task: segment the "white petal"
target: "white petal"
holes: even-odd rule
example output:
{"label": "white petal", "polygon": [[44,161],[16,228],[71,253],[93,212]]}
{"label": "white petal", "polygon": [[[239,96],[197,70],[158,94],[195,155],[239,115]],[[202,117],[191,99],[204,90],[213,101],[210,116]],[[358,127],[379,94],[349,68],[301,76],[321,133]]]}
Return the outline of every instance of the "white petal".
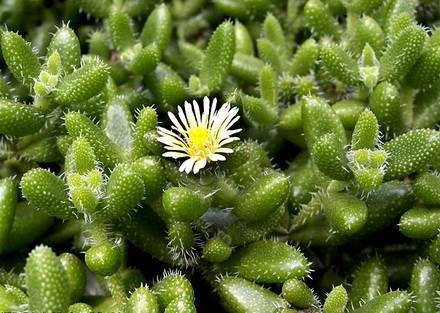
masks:
{"label": "white petal", "polygon": [[220,148],[216,149],[215,153],[233,153],[233,149],[229,148]]}
{"label": "white petal", "polygon": [[218,141],[221,141],[228,138],[237,133],[241,131],[241,129],[232,130],[220,129],[215,136]]}
{"label": "white petal", "polygon": [[170,130],[159,126],[158,128],[157,126],[157,131],[160,135],[165,134],[177,137],[179,137],[179,135],[171,131]]}
{"label": "white petal", "polygon": [[223,155],[217,154],[211,154],[210,156],[209,154],[209,159],[214,162],[219,161],[224,161],[226,159]]}
{"label": "white petal", "polygon": [[209,128],[211,128],[213,123],[214,123],[215,118],[216,114],[217,99],[215,97],[212,102],[210,115],[209,116]]}
{"label": "white petal", "polygon": [[229,111],[229,103],[225,103],[216,114],[214,123],[212,125],[212,131],[215,133],[219,132],[218,131],[225,122],[228,121],[234,117],[229,117],[228,113]]}
{"label": "white petal", "polygon": [[182,153],[169,151],[162,154],[163,157],[170,157],[174,159],[176,159],[184,157],[188,157],[189,156],[185,153]]}
{"label": "white petal", "polygon": [[204,107],[202,115],[202,125],[206,128],[208,128],[209,116],[210,107],[210,103],[209,98],[205,96],[203,100],[203,105]]}
{"label": "white petal", "polygon": [[168,138],[164,137],[158,137],[157,140],[165,145],[169,146],[173,150],[178,147],[185,149],[185,148],[184,144],[179,142],[173,141]]}
{"label": "white petal", "polygon": [[195,163],[194,168],[193,170],[196,175],[199,171],[199,170],[205,167],[207,162],[206,159],[203,159],[199,160]]}
{"label": "white petal", "polygon": [[238,133],[242,131],[241,127],[240,129],[231,130],[227,130],[223,133],[226,133],[228,136]]}
{"label": "white petal", "polygon": [[226,118],[227,114],[229,111],[230,104],[228,103],[224,103],[217,112],[215,118],[219,122],[224,120]]}
{"label": "white petal", "polygon": [[[204,96],[203,101],[204,106],[205,108],[208,104],[209,107],[210,102],[209,98],[206,96]],[[216,100],[216,98],[213,99]]]}
{"label": "white petal", "polygon": [[228,129],[232,127],[240,118],[240,116],[236,116],[225,125],[225,129]]}
{"label": "white petal", "polygon": [[218,146],[222,146],[232,142],[235,141],[239,140],[241,138],[237,137],[228,137],[219,142]]}
{"label": "white petal", "polygon": [[201,118],[200,109],[198,104],[197,101],[193,100],[193,107],[196,119],[198,125],[201,125]]}
{"label": "white petal", "polygon": [[181,141],[183,141],[183,139],[177,134],[165,128],[159,127],[158,128],[158,134],[161,136],[170,136],[175,138]]}
{"label": "white petal", "polygon": [[188,130],[189,127],[188,124],[186,117],[181,107],[182,106],[178,106],[178,115],[180,119],[186,130]]}
{"label": "white petal", "polygon": [[171,137],[167,137],[166,136],[162,137],[158,137],[157,140],[162,143],[169,146],[175,147],[179,147],[187,149],[186,145],[184,142],[178,141],[175,139]]}
{"label": "white petal", "polygon": [[239,108],[237,107],[232,107],[229,112],[229,114],[234,115],[234,116],[238,114],[239,110]]}
{"label": "white petal", "polygon": [[218,132],[219,133],[223,131],[228,129],[239,120],[239,116],[231,115],[233,114],[228,114],[224,120],[219,126],[217,130]]}
{"label": "white petal", "polygon": [[185,132],[185,131],[179,122],[176,117],[172,112],[168,112],[168,116],[175,127],[179,132],[180,133],[184,134]]}
{"label": "white petal", "polygon": [[186,147],[173,145],[174,146],[165,146],[164,148],[167,150],[177,151],[181,151],[187,153],[188,149]]}
{"label": "white petal", "polygon": [[169,145],[177,145],[183,147],[187,147],[187,145],[185,141],[181,138],[175,135],[171,135],[166,133],[163,133],[159,132],[159,136],[157,138],[158,141]]}
{"label": "white petal", "polygon": [[185,102],[185,114],[187,119],[189,123],[190,128],[197,127],[197,124],[192,107],[192,106],[189,102]]}
{"label": "white petal", "polygon": [[189,158],[183,162],[179,168],[179,171],[183,172],[184,170],[187,174],[190,173],[196,160],[195,158]]}

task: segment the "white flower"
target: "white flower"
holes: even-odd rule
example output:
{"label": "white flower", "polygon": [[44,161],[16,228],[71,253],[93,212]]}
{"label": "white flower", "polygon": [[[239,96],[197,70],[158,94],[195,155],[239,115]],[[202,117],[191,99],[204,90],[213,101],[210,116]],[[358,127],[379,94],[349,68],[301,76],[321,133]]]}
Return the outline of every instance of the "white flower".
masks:
{"label": "white flower", "polygon": [[217,100],[215,97],[211,104],[207,97],[203,98],[203,113],[201,113],[198,103],[194,100],[192,104],[185,101],[184,110],[178,105],[178,120],[173,113],[167,112],[172,124],[172,131],[158,126],[158,141],[164,144],[167,151],[162,156],[169,157],[176,159],[181,158],[188,158],[180,166],[179,171],[189,173],[192,171],[197,174],[200,169],[204,168],[208,162],[222,161],[226,160],[224,154],[232,153],[233,149],[224,147],[224,146],[240,138],[231,136],[241,131],[241,129],[236,129],[232,130],[231,128],[241,117],[237,115],[239,110],[228,103],[224,103],[217,112],[216,110]]}

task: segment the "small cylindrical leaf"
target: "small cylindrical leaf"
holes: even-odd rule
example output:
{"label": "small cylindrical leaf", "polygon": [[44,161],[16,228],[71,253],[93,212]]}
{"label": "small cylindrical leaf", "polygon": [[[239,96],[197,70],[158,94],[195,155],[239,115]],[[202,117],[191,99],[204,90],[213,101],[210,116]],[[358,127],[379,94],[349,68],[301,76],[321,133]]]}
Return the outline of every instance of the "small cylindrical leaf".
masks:
{"label": "small cylindrical leaf", "polygon": [[28,290],[29,300],[29,309],[34,312],[66,312],[69,304],[69,294],[65,289],[68,282],[66,273],[60,261],[51,248],[41,245],[32,250],[26,262],[25,270],[26,276],[26,285]]}
{"label": "small cylindrical leaf", "polygon": [[96,165],[96,160],[94,152],[91,146],[86,139],[82,137],[77,137],[71,145],[66,155],[65,168],[66,172],[77,173],[82,174],[94,169]]}
{"label": "small cylindrical leaf", "polygon": [[364,202],[354,196],[347,194],[337,193],[339,194],[331,194],[324,197],[323,204],[324,212],[332,228],[343,235],[351,235],[360,231],[367,221],[367,207]]}
{"label": "small cylindrical leaf", "polygon": [[304,75],[308,74],[312,70],[313,70],[316,63],[318,59],[319,55],[320,48],[317,42],[313,39],[309,39],[302,43],[301,45],[295,53],[291,61],[290,66],[290,74],[294,76],[299,75]]}
{"label": "small cylindrical leaf", "polygon": [[80,43],[78,38],[72,29],[67,26],[62,26],[64,27],[59,28],[52,38],[51,42],[48,48],[48,55],[56,51],[57,51],[61,59],[62,68],[66,73],[70,73],[76,69],[80,67],[81,56]]}
{"label": "small cylindrical leaf", "polygon": [[405,313],[409,311],[411,304],[410,296],[407,292],[403,291],[393,291],[377,296],[363,305],[359,308],[353,311],[355,313]]}
{"label": "small cylindrical leaf", "polygon": [[241,23],[237,21],[234,26],[235,30],[235,35],[236,41],[235,52],[238,53],[242,53],[248,55],[253,55],[254,51],[253,40],[246,26]]}
{"label": "small cylindrical leaf", "polygon": [[396,134],[400,133],[402,126],[402,120],[401,101],[399,92],[395,85],[388,82],[382,82],[375,87],[372,94],[371,93],[369,106],[371,110],[375,115],[382,131],[388,139],[389,138]]}
{"label": "small cylindrical leaf", "polygon": [[352,149],[356,150],[359,149],[370,148],[374,148],[378,141],[379,131],[379,127],[377,119],[373,112],[368,109],[366,109],[359,117],[354,129],[352,136]]}
{"label": "small cylindrical leaf", "polygon": [[409,26],[401,31],[395,39],[391,43],[386,50],[380,60],[381,67],[380,68],[380,76],[385,80],[393,80],[402,79],[416,62],[421,54],[427,35],[424,29],[419,26]]}
{"label": "small cylindrical leaf", "polygon": [[101,212],[104,218],[111,219],[115,219],[119,218],[133,210],[143,197],[145,190],[142,179],[136,174],[133,167],[123,164],[121,164],[115,168],[109,178],[107,186],[107,195],[106,204]]}
{"label": "small cylindrical leaf", "polygon": [[411,277],[410,287],[415,296],[414,307],[414,313],[425,313],[434,312],[438,309],[438,305],[436,302],[436,298],[438,295],[438,289],[440,285],[440,272],[437,266],[428,260],[419,260],[414,266]]}
{"label": "small cylindrical leaf", "polygon": [[383,260],[377,257],[375,257],[366,261],[356,270],[352,284],[352,289],[350,297],[352,303],[355,307],[359,307],[363,303],[373,299],[377,296],[385,293],[388,289],[388,270]]}
{"label": "small cylindrical leaf", "polygon": [[58,86],[54,93],[55,101],[62,105],[66,106],[84,101],[100,93],[104,87],[107,81],[109,72],[107,65],[97,58],[89,58],[83,65],[81,68],[65,76]]}
{"label": "small cylindrical leaf", "polygon": [[304,17],[306,24],[318,37],[329,36],[334,37],[335,39],[339,38],[340,34],[340,27],[336,19],[332,16],[323,3],[319,0],[308,0],[304,8]]}
{"label": "small cylindrical leaf", "polygon": [[339,284],[339,286],[334,287],[330,293],[328,294],[323,307],[323,313],[341,313],[345,312],[345,309],[348,302],[348,297],[347,292],[343,286]]}
{"label": "small cylindrical leaf", "polygon": [[213,237],[208,240],[205,244],[203,248],[203,257],[208,261],[213,263],[217,263],[222,262],[228,259],[231,254],[232,250],[232,248],[225,241],[218,237]]}
{"label": "small cylindrical leaf", "polygon": [[304,134],[309,151],[312,151],[314,143],[322,136],[327,133],[334,133],[344,147],[346,143],[346,137],[344,128],[342,123],[334,111],[323,98],[311,96],[309,97],[305,97],[305,101],[302,104],[302,117]]}
{"label": "small cylindrical leaf", "polygon": [[310,307],[314,302],[314,297],[313,292],[303,281],[296,279],[290,279],[285,281],[282,288],[282,295],[284,299],[285,299],[296,308],[302,308],[302,309]]}
{"label": "small cylindrical leaf", "polygon": [[415,181],[414,186],[414,191],[418,198],[422,200],[425,203],[429,205],[440,205],[440,177],[435,174],[428,173],[424,173],[418,177]]}
{"label": "small cylindrical leaf", "polygon": [[62,265],[66,273],[69,289],[70,297],[70,301],[74,302],[78,301],[83,294],[85,290],[86,286],[86,275],[85,268],[82,262],[78,257],[73,254],[69,253],[64,253],[59,256]]}
{"label": "small cylindrical leaf", "polygon": [[234,26],[229,22],[225,22],[218,26],[217,28],[210,38],[206,52],[206,56],[202,64],[199,75],[201,83],[207,86],[209,91],[214,91],[221,87],[230,69],[235,51],[235,39]]}
{"label": "small cylindrical leaf", "polygon": [[103,243],[94,246],[87,250],[85,257],[85,261],[87,266],[91,271],[103,276],[107,276],[115,273],[119,268],[121,264],[122,258],[121,253],[119,247],[111,243]]}
{"label": "small cylindrical leaf", "polygon": [[238,216],[241,219],[247,222],[252,222],[261,221],[275,211],[285,200],[287,196],[289,188],[289,183],[288,178],[283,174],[274,172],[266,176],[265,176],[258,180],[236,200],[236,204],[234,208],[234,214]]}
{"label": "small cylindrical leaf", "polygon": [[159,304],[164,308],[168,306],[173,300],[178,298],[187,299],[193,302],[194,300],[194,292],[192,286],[190,282],[187,278],[182,275],[178,273],[172,273],[167,275],[162,279],[155,284],[152,289],[153,293],[157,296]]}
{"label": "small cylindrical leaf", "polygon": [[123,52],[126,49],[132,47],[135,43],[134,32],[132,22],[129,16],[123,12],[119,10],[112,10],[108,17],[108,23],[113,42],[116,48],[119,52]]}
{"label": "small cylindrical leaf", "polygon": [[5,99],[0,99],[0,134],[16,136],[20,136],[29,135],[34,133],[38,131],[43,125],[45,120],[43,115],[38,112],[34,107],[20,103]]}
{"label": "small cylindrical leaf", "polygon": [[412,173],[419,171],[426,167],[433,159],[440,146],[440,137],[437,131],[429,129],[418,129],[406,133],[388,142],[384,145],[384,149],[387,153],[388,157],[388,163],[386,173],[386,179],[391,180],[389,179],[401,178]]}
{"label": "small cylindrical leaf", "polygon": [[399,226],[402,233],[406,236],[411,238],[422,239],[427,239],[432,238],[438,233],[440,226],[440,209],[429,209],[417,207],[412,209],[411,209],[401,216]]}
{"label": "small cylindrical leaf", "polygon": [[192,221],[198,218],[207,210],[207,206],[203,196],[197,193],[186,187],[172,187],[164,191],[162,199],[164,209],[167,215],[172,218],[182,221]]}
{"label": "small cylindrical leaf", "polygon": [[68,201],[66,186],[62,180],[54,174],[41,168],[37,168],[29,171],[24,175],[21,181],[21,188],[24,196],[32,205],[50,215],[64,219],[69,219],[74,217],[74,213],[70,207]]}
{"label": "small cylindrical leaf", "polygon": [[239,276],[253,281],[265,283],[275,283],[284,282],[292,278],[301,279],[307,275],[309,268],[308,262],[301,252],[294,248],[284,243],[271,241],[259,241],[235,250],[226,262],[219,265],[221,270],[227,272],[233,272],[238,274]]}
{"label": "small cylindrical leaf", "polygon": [[18,34],[11,31],[3,31],[1,35],[1,48],[3,57],[9,69],[16,79],[28,87],[32,87],[34,83],[34,79],[38,77],[41,66],[36,54],[34,53],[30,44],[26,41]]}
{"label": "small cylindrical leaf", "polygon": [[155,8],[149,16],[144,25],[140,37],[141,41],[144,46],[148,46],[149,44],[156,43],[161,52],[165,50],[169,42],[171,36],[172,28],[172,17],[168,7],[166,4],[161,4]]}
{"label": "small cylindrical leaf", "polygon": [[351,58],[345,50],[341,47],[335,44],[330,44],[321,48],[320,53],[320,58],[325,69],[334,77],[346,84],[351,85],[358,83],[360,80],[359,69],[357,64],[355,60]]}
{"label": "small cylindrical leaf", "polygon": [[139,287],[131,294],[127,304],[127,313],[159,313],[159,307],[158,302],[155,295],[146,287]]}
{"label": "small cylindrical leaf", "polygon": [[89,118],[82,114],[77,112],[71,112],[66,114],[65,119],[65,124],[68,132],[73,138],[84,137],[93,149],[96,156],[97,160],[110,167],[114,167],[121,159],[121,155],[114,143],[107,137],[103,131],[92,122]]}
{"label": "small cylindrical leaf", "polygon": [[8,178],[4,178],[0,180],[0,222],[0,252],[4,246],[9,238],[10,231],[11,231],[14,219],[17,201],[17,188],[16,184],[12,179]]}
{"label": "small cylindrical leaf", "polygon": [[[288,306],[287,302],[273,292],[245,279],[236,277],[227,277],[222,279],[219,285],[218,290],[221,300],[225,302],[227,306],[232,312],[255,313],[262,313],[271,312],[277,309],[287,308]],[[243,297],[244,294],[248,296]]]}
{"label": "small cylindrical leaf", "polygon": [[329,133],[324,135],[316,141],[313,147],[312,153],[313,159],[319,170],[324,174],[331,178],[344,181],[351,178],[352,174],[348,166],[348,161],[345,152],[341,143],[334,133]]}

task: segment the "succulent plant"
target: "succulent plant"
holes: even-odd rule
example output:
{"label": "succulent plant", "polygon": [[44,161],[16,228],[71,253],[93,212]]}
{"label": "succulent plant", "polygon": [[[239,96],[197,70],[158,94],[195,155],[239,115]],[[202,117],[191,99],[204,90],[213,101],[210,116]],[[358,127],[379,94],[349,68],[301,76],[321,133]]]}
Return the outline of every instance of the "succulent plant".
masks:
{"label": "succulent plant", "polygon": [[0,108],[0,311],[55,313],[190,313],[201,312],[260,313],[432,313],[440,311],[440,74],[440,4],[432,0],[275,0],[172,0],[68,0],[64,1],[8,0],[0,2]]}

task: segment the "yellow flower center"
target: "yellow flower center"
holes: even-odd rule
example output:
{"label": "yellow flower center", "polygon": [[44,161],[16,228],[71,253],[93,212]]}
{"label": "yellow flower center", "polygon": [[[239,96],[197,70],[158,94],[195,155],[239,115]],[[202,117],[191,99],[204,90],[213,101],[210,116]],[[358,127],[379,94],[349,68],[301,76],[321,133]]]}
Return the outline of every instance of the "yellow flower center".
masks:
{"label": "yellow flower center", "polygon": [[197,126],[188,130],[188,154],[193,157],[198,156],[204,158],[206,158],[209,153],[213,150],[215,141],[212,134],[210,130],[204,127]]}

